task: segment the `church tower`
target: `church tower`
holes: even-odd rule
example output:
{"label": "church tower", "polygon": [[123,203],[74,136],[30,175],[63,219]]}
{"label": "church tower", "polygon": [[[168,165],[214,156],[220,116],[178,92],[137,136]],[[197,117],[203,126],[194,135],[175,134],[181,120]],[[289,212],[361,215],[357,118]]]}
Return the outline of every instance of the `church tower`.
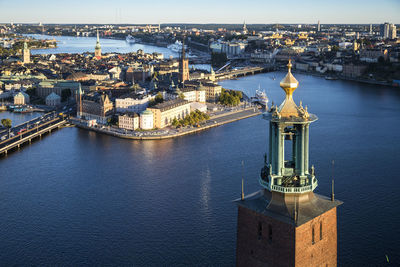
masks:
{"label": "church tower", "polygon": [[23,63],[26,64],[30,63],[30,51],[28,47],[27,42],[24,42],[23,53]]}
{"label": "church tower", "polygon": [[83,92],[81,87],[81,83],[79,83],[79,87],[77,92],[76,95],[77,111],[77,118],[82,118],[82,102]]}
{"label": "church tower", "polygon": [[101,48],[99,38],[99,33],[97,29],[97,39],[95,49],[95,57],[101,58]]}
{"label": "church tower", "polygon": [[182,84],[183,83],[188,80],[189,80],[189,60],[190,59],[186,58],[185,51],[185,46],[184,39],[183,37],[182,46],[182,52],[180,57],[179,66],[179,80]]}
{"label": "church tower", "polygon": [[285,99],[279,107],[273,106],[270,111],[265,117],[269,122],[269,150],[264,159],[264,166],[261,171],[259,182],[263,189],[259,191],[237,200],[238,208],[237,235],[237,266],[327,266],[337,266],[337,220],[336,207],[343,202],[334,199],[333,186],[331,198],[324,197],[313,192],[318,184],[315,172],[314,166],[309,167],[309,125],[318,119],[315,115],[308,113],[307,107],[303,108],[302,103],[297,107],[292,96],[299,83],[291,73],[291,63],[289,59],[288,72],[280,83],[286,95]]}

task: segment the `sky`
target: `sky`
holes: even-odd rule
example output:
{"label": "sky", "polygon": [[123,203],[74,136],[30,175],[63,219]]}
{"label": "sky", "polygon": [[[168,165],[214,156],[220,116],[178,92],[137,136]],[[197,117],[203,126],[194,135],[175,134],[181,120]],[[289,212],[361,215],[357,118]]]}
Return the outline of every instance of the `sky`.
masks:
{"label": "sky", "polygon": [[400,24],[400,0],[296,0],[277,0],[273,1],[265,0],[199,0],[195,1],[187,0],[95,0],[13,0],[0,0],[0,23],[60,23],[83,24],[136,24],[181,23],[214,23],[241,24],[244,20],[248,24],[272,24],[276,23],[287,24],[315,24],[319,19],[322,24],[367,24],[371,23],[378,24],[385,22]]}

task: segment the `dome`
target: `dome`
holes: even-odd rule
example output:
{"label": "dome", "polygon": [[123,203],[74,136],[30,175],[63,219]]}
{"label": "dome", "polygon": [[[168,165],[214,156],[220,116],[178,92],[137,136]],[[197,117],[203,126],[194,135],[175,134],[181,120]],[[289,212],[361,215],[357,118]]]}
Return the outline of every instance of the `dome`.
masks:
{"label": "dome", "polygon": [[289,61],[287,65],[288,69],[288,72],[286,76],[281,80],[280,84],[281,88],[285,91],[286,95],[287,95],[291,96],[298,86],[299,83],[298,82],[294,76],[292,75],[291,70],[292,66],[290,58]]}
{"label": "dome", "polygon": [[145,110],[140,114],[143,115],[153,115],[152,111],[151,111],[147,109]]}

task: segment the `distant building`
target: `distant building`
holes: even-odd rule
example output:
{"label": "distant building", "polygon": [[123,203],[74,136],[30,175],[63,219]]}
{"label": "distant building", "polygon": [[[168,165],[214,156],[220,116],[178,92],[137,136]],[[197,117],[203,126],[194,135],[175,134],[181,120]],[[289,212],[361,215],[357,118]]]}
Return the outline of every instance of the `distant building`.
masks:
{"label": "distant building", "polygon": [[360,61],[371,63],[375,63],[378,62],[381,57],[385,60],[389,59],[388,58],[388,50],[386,49],[362,49],[364,50],[360,50]]}
{"label": "distant building", "polygon": [[244,53],[247,43],[242,41],[223,41],[225,42],[221,42],[221,52],[226,54],[228,57],[237,56],[243,53]]}
{"label": "distant building", "polygon": [[154,128],[154,115],[152,111],[148,109],[147,109],[141,113],[140,116],[140,128],[144,130],[150,130]]}
{"label": "distant building", "polygon": [[131,93],[129,94],[116,99],[115,101],[116,105],[116,111],[119,112],[132,112],[139,113],[145,110],[148,106],[149,102],[153,99],[154,99],[154,96],[139,94]]}
{"label": "distant building", "polygon": [[82,104],[81,102],[82,107],[81,118],[88,120],[96,120],[98,123],[103,124],[107,123],[108,118],[110,118],[113,113],[113,104],[109,98],[107,94],[94,92],[88,94],[84,94],[81,98]]}
{"label": "distant building", "polygon": [[389,34],[390,24],[388,22],[384,22],[386,23],[380,25],[380,36],[384,39],[385,39],[389,38]]}
{"label": "distant building", "polygon": [[45,101],[46,105],[51,106],[56,106],[60,105],[61,101],[61,97],[55,93],[53,91],[51,94],[46,97]]}
{"label": "distant building", "polygon": [[320,20],[319,22],[318,20],[317,28],[317,32],[320,32],[321,30]]}
{"label": "distant building", "polygon": [[95,57],[100,58],[101,58],[101,47],[99,39],[99,33],[97,29],[97,39],[95,49]]}
{"label": "distant building", "polygon": [[206,91],[204,88],[200,87],[197,88],[189,87],[187,88],[180,89],[184,97],[184,100],[186,100],[190,102],[196,102],[205,103],[206,101]]}
{"label": "distant building", "polygon": [[179,98],[172,100],[163,102],[151,108],[147,108],[154,114],[154,126],[157,128],[163,128],[172,124],[173,119],[182,119],[190,114],[190,103],[187,101]]}
{"label": "distant building", "polygon": [[30,51],[28,47],[26,42],[24,42],[23,53],[23,63],[25,64],[30,63]]}
{"label": "distant building", "polygon": [[50,94],[53,92],[57,94],[58,95],[62,96],[62,91],[67,90],[69,90],[72,97],[74,97],[78,89],[80,84],[79,82],[60,80],[44,80],[39,83],[37,88],[36,89],[36,95],[44,99]]}
{"label": "distant building", "polygon": [[349,78],[357,78],[363,75],[363,74],[367,67],[366,65],[356,65],[351,63],[349,64],[344,64],[343,66],[343,70],[342,75]]}
{"label": "distant building", "polygon": [[394,24],[390,24],[389,29],[389,39],[395,39],[397,38],[397,34],[396,27]]}
{"label": "distant building", "polygon": [[189,80],[189,60],[190,59],[186,58],[185,51],[185,47],[184,40],[183,38],[182,46],[182,50],[181,57],[179,63],[179,82],[183,83],[188,80]]}
{"label": "distant building", "polygon": [[14,97],[14,104],[17,105],[24,105],[29,103],[30,102],[30,98],[29,95],[23,92],[21,92],[17,93]]}
{"label": "distant building", "polygon": [[139,128],[139,115],[136,113],[125,113],[127,114],[119,115],[118,118],[118,127],[123,129],[130,130],[135,130]]}

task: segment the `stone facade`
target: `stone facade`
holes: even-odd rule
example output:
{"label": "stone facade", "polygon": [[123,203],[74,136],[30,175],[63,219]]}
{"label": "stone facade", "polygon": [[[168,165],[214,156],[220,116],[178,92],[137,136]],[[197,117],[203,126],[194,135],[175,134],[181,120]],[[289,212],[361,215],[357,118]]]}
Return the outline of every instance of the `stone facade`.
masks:
{"label": "stone facade", "polygon": [[170,125],[175,117],[177,119],[182,119],[190,114],[190,104],[188,101],[184,100],[178,98],[178,99],[167,101],[157,105],[151,108],[147,108],[154,114],[154,127],[159,128],[163,128]]}

